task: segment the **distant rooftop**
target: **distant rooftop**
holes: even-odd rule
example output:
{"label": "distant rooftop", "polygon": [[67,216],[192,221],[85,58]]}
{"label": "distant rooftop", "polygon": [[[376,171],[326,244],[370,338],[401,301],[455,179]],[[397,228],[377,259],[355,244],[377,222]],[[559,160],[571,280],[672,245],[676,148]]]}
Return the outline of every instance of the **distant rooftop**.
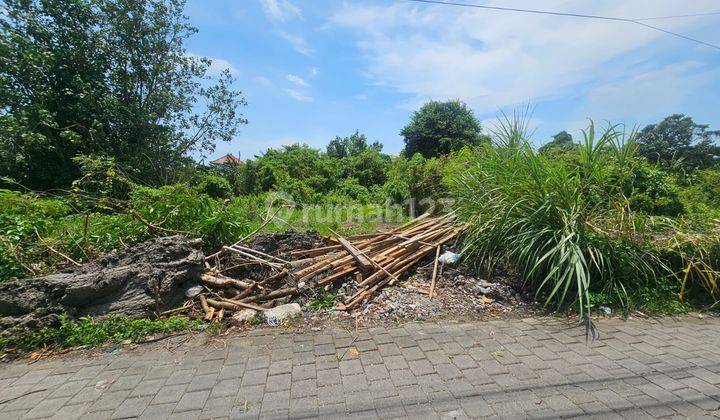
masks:
{"label": "distant rooftop", "polygon": [[210,164],[215,165],[224,165],[226,164],[235,165],[243,163],[239,158],[231,154],[227,154],[223,156],[210,162]]}

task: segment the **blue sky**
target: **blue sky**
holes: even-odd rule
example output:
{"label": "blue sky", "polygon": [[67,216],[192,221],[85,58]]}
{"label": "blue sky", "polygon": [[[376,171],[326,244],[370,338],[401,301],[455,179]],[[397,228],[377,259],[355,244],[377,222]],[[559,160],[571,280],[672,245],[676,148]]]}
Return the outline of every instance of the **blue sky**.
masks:
{"label": "blue sky", "polygon": [[[491,125],[500,110],[509,111],[529,105],[534,109],[530,125],[535,130],[534,143],[541,144],[563,128],[576,136],[589,119],[642,126],[674,113],[687,113],[697,121],[720,129],[720,51],[629,23],[494,11],[413,3],[403,0],[272,0],[212,1],[190,0],[185,13],[200,31],[187,42],[188,52],[214,59],[213,71],[230,68],[249,104],[241,110],[249,121],[232,142],[219,144],[212,157],[231,152],[247,159],[271,147],[299,142],[322,148],[337,135],[346,136],[357,130],[384,144],[386,153],[398,153],[404,146],[399,132],[415,109],[428,100],[460,99],[468,104],[487,128]],[[472,3],[637,18],[720,11],[718,0],[695,0],[686,3],[675,0],[532,1],[516,0],[491,1],[467,0]],[[720,45],[720,15],[700,17],[652,20],[647,23]]]}

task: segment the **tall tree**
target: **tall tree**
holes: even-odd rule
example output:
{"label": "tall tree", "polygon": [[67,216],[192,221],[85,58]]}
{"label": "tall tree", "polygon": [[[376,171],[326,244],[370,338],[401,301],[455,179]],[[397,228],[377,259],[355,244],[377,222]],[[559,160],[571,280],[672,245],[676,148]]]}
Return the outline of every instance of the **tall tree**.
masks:
{"label": "tall tree", "polygon": [[540,147],[539,152],[543,154],[561,153],[575,149],[577,146],[573,142],[572,135],[563,130],[552,136],[553,138],[551,141]]}
{"label": "tall tree", "polygon": [[188,53],[184,47],[185,40],[196,32],[183,14],[184,0],[5,0],[0,19],[0,175],[10,177],[32,188],[41,189],[66,186],[80,174],[73,157],[81,155],[112,157],[129,176],[149,184],[160,184],[172,181],[175,171],[190,155],[213,151],[217,141],[230,140],[236,133],[239,125],[247,122],[238,111],[238,107],[246,104],[240,92],[231,87],[234,81],[228,70],[213,78],[208,72],[212,61]]}
{"label": "tall tree", "polygon": [[424,105],[412,115],[410,123],[403,128],[400,134],[404,137],[405,146],[404,153],[408,158],[418,153],[427,158],[443,155],[459,149],[466,145],[475,145],[481,142],[481,125],[472,112],[464,103],[457,100],[444,102],[430,101]]}
{"label": "tall tree", "polygon": [[696,124],[691,117],[681,114],[667,116],[661,123],[648,125],[639,132],[637,139],[639,146],[638,153],[653,163],[658,163],[666,167],[688,172],[711,167],[720,162],[720,147],[717,142],[720,138],[720,130],[709,130],[709,126],[704,124]]}
{"label": "tall tree", "polygon": [[358,131],[348,137],[342,137],[336,136],[335,139],[331,140],[326,148],[326,152],[329,157],[341,158],[358,155],[368,149],[371,149],[377,152],[382,150],[382,144],[376,141],[369,145],[366,136]]}

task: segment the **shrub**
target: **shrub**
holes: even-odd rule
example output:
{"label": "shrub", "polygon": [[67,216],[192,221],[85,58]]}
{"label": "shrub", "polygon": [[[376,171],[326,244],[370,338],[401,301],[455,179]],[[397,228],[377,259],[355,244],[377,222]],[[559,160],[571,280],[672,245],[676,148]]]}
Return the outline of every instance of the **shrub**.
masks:
{"label": "shrub", "polygon": [[679,189],[673,177],[659,168],[651,165],[642,160],[638,160],[633,166],[632,191],[628,194],[630,197],[630,208],[635,211],[640,211],[646,214],[668,216],[674,217],[684,213],[685,209],[679,194]]}
{"label": "shrub", "polygon": [[86,209],[92,211],[110,211],[116,208],[119,202],[124,202],[129,196],[132,186],[130,181],[120,173],[113,158],[81,155],[71,159],[79,166],[82,177],[72,182],[70,198],[77,209]]}
{"label": "shrub", "polygon": [[[642,239],[642,232],[633,231],[632,215],[622,192],[635,147],[633,136],[626,137],[613,126],[598,134],[591,122],[579,147],[577,164],[570,164],[545,158],[534,152],[527,139],[524,123],[518,119],[506,119],[495,134],[495,146],[476,153],[470,167],[450,179],[460,216],[469,223],[464,253],[490,270],[500,261],[509,261],[539,293],[545,293],[547,303],[554,302],[560,309],[571,300],[590,329],[589,313],[591,292],[615,294],[621,302],[627,302],[627,290],[651,284],[659,275],[668,274],[667,268]],[[619,181],[607,175],[611,170]]]}
{"label": "shrub", "polygon": [[215,199],[223,199],[231,197],[233,194],[233,189],[229,181],[225,178],[221,176],[212,174],[204,174],[195,188],[199,192]]}

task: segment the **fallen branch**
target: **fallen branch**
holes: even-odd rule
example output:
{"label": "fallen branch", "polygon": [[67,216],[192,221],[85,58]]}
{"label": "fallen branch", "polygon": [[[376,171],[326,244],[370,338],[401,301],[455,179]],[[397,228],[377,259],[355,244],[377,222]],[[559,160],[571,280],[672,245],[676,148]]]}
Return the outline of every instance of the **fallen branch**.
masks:
{"label": "fallen branch", "polygon": [[237,310],[241,308],[247,308],[252,309],[263,312],[264,308],[249,303],[231,300],[229,299],[223,299],[222,301],[218,301],[213,299],[206,299],[209,306],[219,309]]}
{"label": "fallen branch", "polygon": [[252,284],[250,283],[234,279],[220,274],[216,274],[212,275],[207,273],[203,273],[200,278],[203,283],[219,287],[234,287],[243,290],[249,288]]}
{"label": "fallen branch", "polygon": [[62,257],[76,266],[81,266],[81,264],[70,257],[61,252],[56,250],[52,246],[45,242],[43,238],[40,235],[37,229],[35,227],[34,230],[39,240],[42,244],[48,248],[48,250]]}
{"label": "fallen branch", "polygon": [[138,213],[134,210],[130,210],[129,213],[137,220],[142,224],[148,228],[165,232],[176,234],[186,234],[186,232],[166,228],[151,223],[146,220]]}

